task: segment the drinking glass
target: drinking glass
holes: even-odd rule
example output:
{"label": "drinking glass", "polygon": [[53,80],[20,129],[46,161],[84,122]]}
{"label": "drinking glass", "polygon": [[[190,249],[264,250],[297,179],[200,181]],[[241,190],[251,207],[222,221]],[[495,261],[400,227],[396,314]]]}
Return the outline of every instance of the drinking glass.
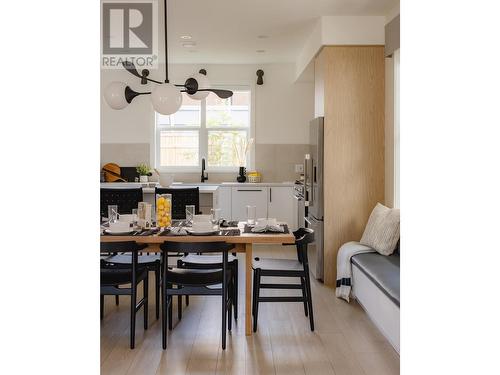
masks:
{"label": "drinking glass", "polygon": [[110,223],[115,222],[118,220],[118,206],[116,205],[108,205],[108,220]]}
{"label": "drinking glass", "polygon": [[195,205],[187,205],[185,206],[186,214],[186,219],[187,223],[191,225],[193,221],[193,217],[195,214]]}
{"label": "drinking glass", "polygon": [[137,228],[138,226],[138,209],[132,209],[132,216],[133,214],[132,220],[133,228]]}
{"label": "drinking glass", "polygon": [[212,208],[211,211],[211,223],[215,226],[213,227],[218,226],[214,229],[219,230],[219,223],[221,216],[221,209],[219,208]]}
{"label": "drinking glass", "polygon": [[247,224],[250,225],[255,225],[256,215],[256,206],[252,206],[248,205],[247,207],[246,205],[247,215]]}

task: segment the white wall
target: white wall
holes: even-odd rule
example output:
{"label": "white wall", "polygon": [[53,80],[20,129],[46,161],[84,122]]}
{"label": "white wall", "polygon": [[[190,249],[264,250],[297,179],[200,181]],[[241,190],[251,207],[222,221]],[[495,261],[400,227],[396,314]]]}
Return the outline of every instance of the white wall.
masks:
{"label": "white wall", "polygon": [[[183,64],[169,66],[170,82],[181,83],[190,75],[202,68],[206,69],[212,86],[223,85],[251,85],[255,98],[255,117],[256,143],[265,144],[303,144],[308,143],[308,123],[313,117],[314,109],[314,82],[295,82],[295,64],[233,65],[189,65]],[[139,96],[126,108],[122,110],[114,110],[108,107],[101,96],[101,143],[149,143],[154,126],[154,112],[151,105],[149,96]],[[106,87],[108,83],[115,80],[127,82],[132,89],[139,92],[151,90],[151,84],[141,85],[138,78],[134,77],[124,70],[101,70],[101,91]],[[263,86],[256,86],[256,69],[263,69],[265,73]],[[151,71],[150,77],[162,81],[164,77],[164,68],[160,67],[158,71]]]}

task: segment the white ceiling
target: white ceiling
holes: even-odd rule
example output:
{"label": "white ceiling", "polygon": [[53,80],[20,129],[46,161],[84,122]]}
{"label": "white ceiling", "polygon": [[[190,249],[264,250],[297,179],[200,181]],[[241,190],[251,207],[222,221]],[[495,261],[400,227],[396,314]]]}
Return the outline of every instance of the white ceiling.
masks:
{"label": "white ceiling", "polygon": [[[385,15],[398,4],[400,0],[168,0],[169,48],[169,60],[173,63],[259,63],[294,62],[308,37],[318,17],[330,15]],[[197,47],[187,48],[182,46],[181,35],[191,35]],[[159,0],[160,22],[160,48],[163,46],[163,1]],[[259,35],[269,36],[264,39],[258,39]],[[258,54],[257,50],[266,50]],[[164,49],[159,49],[162,56]]]}

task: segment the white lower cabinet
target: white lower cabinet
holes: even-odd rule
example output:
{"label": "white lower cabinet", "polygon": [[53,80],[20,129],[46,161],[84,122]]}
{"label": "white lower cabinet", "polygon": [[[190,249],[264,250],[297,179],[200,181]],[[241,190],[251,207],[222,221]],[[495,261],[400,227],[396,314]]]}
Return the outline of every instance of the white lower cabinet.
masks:
{"label": "white lower cabinet", "polygon": [[240,187],[231,187],[231,220],[246,221],[247,219],[246,205],[256,206],[256,218],[266,218],[267,216],[268,204],[267,206],[268,198],[268,187],[263,186],[249,187]]}
{"label": "white lower cabinet", "polygon": [[228,220],[247,221],[247,205],[256,206],[256,219],[261,218],[276,218],[278,221],[287,223],[292,231],[297,229],[298,207],[296,199],[293,196],[293,187],[289,186],[250,186],[246,184],[242,184],[242,186],[220,186],[214,194],[214,207],[221,209],[221,217]]}
{"label": "white lower cabinet", "polygon": [[296,201],[293,196],[293,187],[269,187],[268,214],[268,218],[275,218],[279,221],[286,222],[292,231],[297,229],[297,206]]}

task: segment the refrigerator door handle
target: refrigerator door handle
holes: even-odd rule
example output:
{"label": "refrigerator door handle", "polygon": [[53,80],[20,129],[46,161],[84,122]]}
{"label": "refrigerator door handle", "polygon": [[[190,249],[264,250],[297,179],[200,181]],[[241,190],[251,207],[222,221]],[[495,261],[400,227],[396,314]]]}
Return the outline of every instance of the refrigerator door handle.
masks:
{"label": "refrigerator door handle", "polygon": [[308,166],[310,158],[310,154],[306,154],[305,156],[304,165],[304,182],[305,192],[306,202],[306,206],[309,206],[310,197],[307,195],[308,187],[308,178],[309,180],[308,171]]}
{"label": "refrigerator door handle", "polygon": [[314,177],[315,179],[314,172],[314,160],[315,159],[311,158],[311,187],[310,192],[311,190],[310,196],[310,200],[313,204],[314,206]]}

